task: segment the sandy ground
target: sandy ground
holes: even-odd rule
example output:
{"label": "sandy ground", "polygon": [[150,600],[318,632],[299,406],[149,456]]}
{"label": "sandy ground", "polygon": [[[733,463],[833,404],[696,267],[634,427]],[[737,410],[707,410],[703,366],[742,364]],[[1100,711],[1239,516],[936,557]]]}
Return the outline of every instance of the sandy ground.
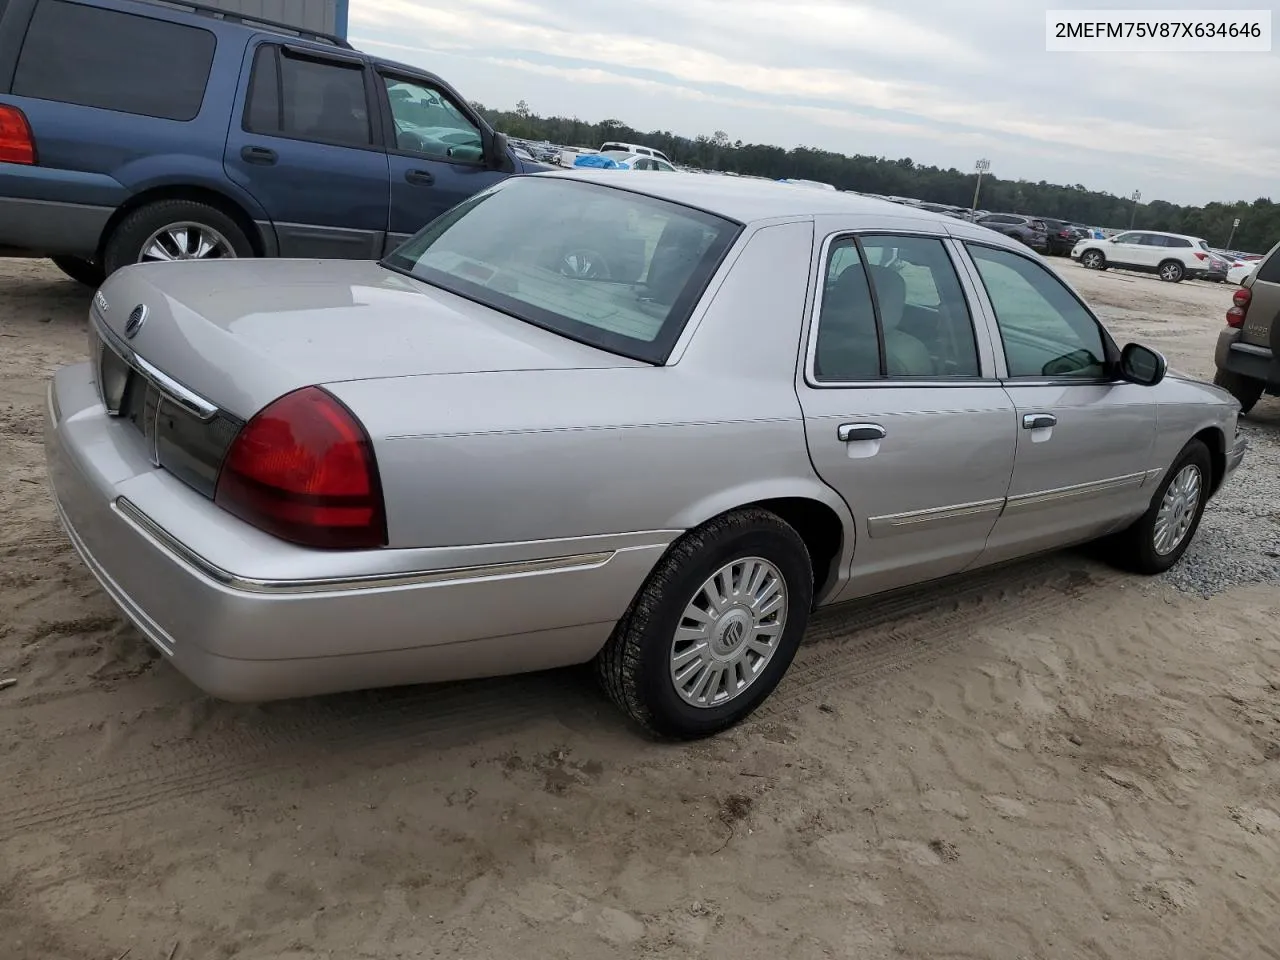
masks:
{"label": "sandy ground", "polygon": [[[192,958],[776,958],[1280,958],[1280,594],[1272,582],[1203,597],[1115,572],[1072,552],[819,618],[784,684],[761,714],[730,734],[692,746],[655,745],[633,734],[578,671],[259,706],[211,702],[167,667],[116,613],[59,533],[45,488],[38,423],[45,379],[56,365],[82,357],[88,293],[43,263],[0,262],[0,675],[20,681],[0,694],[0,955],[8,960],[82,960]],[[1185,370],[1206,374],[1230,289],[1062,268],[1125,337],[1149,340]],[[1280,402],[1263,401],[1252,428],[1255,445],[1280,437]]]}

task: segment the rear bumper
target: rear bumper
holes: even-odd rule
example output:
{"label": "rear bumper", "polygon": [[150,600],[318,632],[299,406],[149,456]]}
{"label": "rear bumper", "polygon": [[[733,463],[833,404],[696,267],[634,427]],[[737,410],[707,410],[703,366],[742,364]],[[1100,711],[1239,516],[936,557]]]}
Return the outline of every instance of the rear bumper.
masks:
{"label": "rear bumper", "polygon": [[1265,383],[1270,390],[1280,388],[1280,366],[1270,348],[1239,342],[1240,332],[1233,328],[1227,327],[1220,332],[1215,351],[1215,364],[1218,368]]}
{"label": "rear bumper", "polygon": [[[88,363],[60,369],[49,388],[45,428],[46,459],[58,514],[75,549],[112,599],[157,649],[202,690],[223,699],[257,701],[366,688],[523,672],[583,662],[597,652],[671,538],[664,534],[580,538],[570,542],[323,554],[279,542],[230,517],[162,471],[152,467],[129,427],[107,416],[98,400]],[[317,571],[317,561],[331,566],[328,576],[288,579],[280,571]],[[353,571],[345,577],[333,565],[344,563]]]}
{"label": "rear bumper", "polygon": [[103,231],[115,208],[108,207],[0,196],[0,248],[10,248],[36,255],[63,255],[94,256]]}

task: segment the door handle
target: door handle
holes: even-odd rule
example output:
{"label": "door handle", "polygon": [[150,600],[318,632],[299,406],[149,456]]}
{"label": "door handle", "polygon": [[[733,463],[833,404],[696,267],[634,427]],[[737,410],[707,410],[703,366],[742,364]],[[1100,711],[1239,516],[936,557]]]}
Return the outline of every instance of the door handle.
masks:
{"label": "door handle", "polygon": [[255,146],[247,146],[241,149],[241,157],[247,162],[262,165],[273,165],[277,160],[277,153],[273,150],[267,148]]}
{"label": "door handle", "polygon": [[430,185],[434,183],[434,176],[430,171],[417,169],[406,170],[404,177],[407,182],[417,185]]}
{"label": "door handle", "polygon": [[1037,413],[1035,414],[1025,414],[1022,419],[1022,425],[1024,429],[1035,429],[1052,427],[1056,425],[1058,419],[1053,414]]}
{"label": "door handle", "polygon": [[842,442],[850,442],[880,440],[884,439],[886,435],[886,429],[877,424],[863,423],[846,423],[839,426],[837,430],[838,439]]}

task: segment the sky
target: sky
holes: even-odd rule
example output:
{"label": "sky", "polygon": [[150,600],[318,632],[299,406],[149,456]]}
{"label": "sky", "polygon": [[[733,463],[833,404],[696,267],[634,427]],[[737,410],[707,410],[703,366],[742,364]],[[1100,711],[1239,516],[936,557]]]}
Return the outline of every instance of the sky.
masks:
{"label": "sky", "polygon": [[[970,171],[978,157],[990,159],[990,173],[1003,178],[1060,183],[1181,203],[1273,197],[1280,202],[1280,128],[1271,109],[1280,80],[1280,47],[1269,53],[1050,53],[1045,50],[1045,9],[1105,8],[1107,0],[773,0],[351,0],[349,33],[353,44],[371,53],[424,67],[443,77],[468,99],[507,110],[523,99],[538,114],[572,116],[594,122],[613,117],[641,130],[662,129],[690,137],[722,130],[733,140],[868,154]],[[1111,8],[1246,8],[1250,0],[1124,0]]]}

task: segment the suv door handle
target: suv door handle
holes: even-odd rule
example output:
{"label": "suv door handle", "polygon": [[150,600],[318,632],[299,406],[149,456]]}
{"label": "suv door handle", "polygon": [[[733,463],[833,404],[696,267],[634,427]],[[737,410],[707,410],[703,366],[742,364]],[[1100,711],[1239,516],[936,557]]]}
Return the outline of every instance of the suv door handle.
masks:
{"label": "suv door handle", "polygon": [[242,158],[247,162],[262,165],[272,165],[277,161],[278,157],[277,153],[273,150],[267,148],[255,146],[245,146],[241,151]]}
{"label": "suv door handle", "polygon": [[1035,413],[1033,414],[1024,414],[1022,421],[1022,425],[1024,429],[1035,429],[1052,427],[1056,425],[1057,419],[1055,415],[1042,413]]}
{"label": "suv door handle", "polygon": [[417,185],[430,185],[434,183],[434,176],[430,171],[418,169],[411,169],[405,172],[404,178],[407,182]]}
{"label": "suv door handle", "polygon": [[880,440],[884,439],[886,435],[886,429],[877,424],[861,423],[847,423],[839,425],[837,432],[838,439],[842,442],[850,442]]}

